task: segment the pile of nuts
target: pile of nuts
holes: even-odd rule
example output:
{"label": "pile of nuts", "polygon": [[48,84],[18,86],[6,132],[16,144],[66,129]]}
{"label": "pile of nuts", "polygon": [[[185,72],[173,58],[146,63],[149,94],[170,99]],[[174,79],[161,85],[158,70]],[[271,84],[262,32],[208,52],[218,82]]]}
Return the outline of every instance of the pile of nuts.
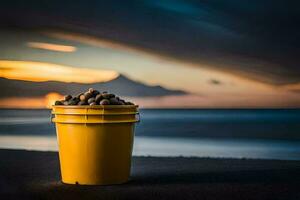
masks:
{"label": "pile of nuts", "polygon": [[56,100],[55,105],[102,105],[134,105],[133,103],[129,102],[127,102],[113,94],[111,94],[107,92],[102,92],[102,93],[97,90],[92,89],[91,87],[87,92],[78,94],[77,96],[66,95],[63,100],[57,101]]}

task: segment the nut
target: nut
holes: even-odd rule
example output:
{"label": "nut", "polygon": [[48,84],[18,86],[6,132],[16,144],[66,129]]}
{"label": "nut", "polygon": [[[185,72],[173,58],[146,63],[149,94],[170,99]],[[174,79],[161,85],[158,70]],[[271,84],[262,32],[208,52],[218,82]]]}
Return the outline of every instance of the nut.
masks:
{"label": "nut", "polygon": [[55,101],[55,105],[65,105],[60,101]]}
{"label": "nut", "polygon": [[103,98],[101,94],[98,94],[95,98],[95,102],[97,103],[101,103],[100,102]]}
{"label": "nut", "polygon": [[94,90],[93,88],[89,88],[88,91],[88,92],[92,94]]}
{"label": "nut", "polygon": [[109,105],[110,103],[111,102],[107,99],[104,99],[100,101],[100,105]]}
{"label": "nut", "polygon": [[64,98],[65,101],[68,101],[73,98],[72,97],[71,95],[66,95]]}
{"label": "nut", "polygon": [[119,102],[117,98],[113,97],[114,98],[110,98],[109,101],[111,105],[119,105]]}
{"label": "nut", "polygon": [[127,102],[114,94],[105,91],[101,93],[99,91],[92,88],[89,88],[88,92],[78,94],[78,95],[72,97],[72,95],[68,95],[64,96],[64,100],[57,101],[53,104],[58,105],[106,105],[134,105],[133,103],[129,102]]}
{"label": "nut", "polygon": [[61,102],[65,105],[69,105],[69,102],[64,100]]}
{"label": "nut", "polygon": [[113,98],[116,96],[113,94],[103,93],[102,96],[104,99],[108,99]]}
{"label": "nut", "polygon": [[95,98],[93,97],[92,97],[88,99],[88,104],[92,104],[90,103],[95,102]]}
{"label": "nut", "polygon": [[93,94],[89,92],[85,92],[87,93],[84,93],[85,99],[86,101],[93,96]]}
{"label": "nut", "polygon": [[88,105],[85,101],[81,101],[77,103],[79,104],[77,105]]}
{"label": "nut", "polygon": [[94,97],[95,97],[101,93],[97,90],[94,90],[92,93]]}

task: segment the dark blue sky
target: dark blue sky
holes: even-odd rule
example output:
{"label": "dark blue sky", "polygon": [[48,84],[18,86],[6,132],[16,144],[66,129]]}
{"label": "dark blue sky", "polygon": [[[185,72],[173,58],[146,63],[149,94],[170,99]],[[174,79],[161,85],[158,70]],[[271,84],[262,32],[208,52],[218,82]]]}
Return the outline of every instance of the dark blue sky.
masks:
{"label": "dark blue sky", "polygon": [[275,84],[300,82],[299,54],[300,50],[300,5],[297,1],[251,0],[236,1],[232,0],[174,1],[168,0],[156,1],[152,0],[134,1],[119,1],[115,0],[109,1],[61,1],[57,0],[47,1],[38,0],[34,1],[30,0],[26,1],[7,0],[1,1],[0,12],[0,19],[1,29],[16,28],[32,28],[37,29],[48,28],[63,29],[95,36],[142,48],[149,51],[196,63],[208,64],[212,67],[267,82],[271,82]]}

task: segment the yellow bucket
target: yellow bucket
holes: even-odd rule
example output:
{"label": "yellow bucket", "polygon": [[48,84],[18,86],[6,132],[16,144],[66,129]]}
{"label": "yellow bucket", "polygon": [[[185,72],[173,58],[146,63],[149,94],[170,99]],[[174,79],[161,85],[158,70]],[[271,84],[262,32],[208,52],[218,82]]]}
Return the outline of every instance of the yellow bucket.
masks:
{"label": "yellow bucket", "polygon": [[99,185],[120,184],[128,181],[130,175],[131,161],[134,133],[135,122],[139,121],[138,110],[138,106],[134,105],[97,105],[93,106],[53,106],[52,114],[55,116],[52,120],[56,125],[56,130],[58,142],[61,173],[63,183],[89,185]]}

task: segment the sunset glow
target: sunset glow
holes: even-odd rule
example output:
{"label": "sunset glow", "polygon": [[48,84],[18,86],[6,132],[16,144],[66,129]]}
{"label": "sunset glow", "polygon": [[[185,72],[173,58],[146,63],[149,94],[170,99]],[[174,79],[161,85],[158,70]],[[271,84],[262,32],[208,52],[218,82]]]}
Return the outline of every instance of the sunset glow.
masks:
{"label": "sunset glow", "polygon": [[0,60],[0,77],[4,77],[4,78],[21,80],[34,81],[38,82],[41,81],[48,81],[52,80],[53,81],[72,82],[85,83],[104,82],[109,81],[115,78],[119,75],[117,72],[110,70],[99,70],[83,68],[75,68],[67,66],[55,64],[40,62],[22,61],[18,61]]}
{"label": "sunset glow", "polygon": [[[11,97],[9,98],[1,98],[0,101],[0,107],[3,108],[14,108],[31,109],[39,109],[46,108],[45,99],[44,97]],[[20,103],[21,102],[23,103]]]}
{"label": "sunset glow", "polygon": [[[152,85],[159,85],[173,89],[179,89],[193,93],[202,94],[212,94],[217,93],[221,94],[225,93],[229,94],[244,93],[262,94],[271,93],[278,89],[271,84],[266,83],[235,74],[230,71],[218,70],[211,66],[183,61],[156,53],[150,52],[145,50],[106,39],[99,38],[77,33],[53,31],[46,31],[42,34],[58,39],[65,40],[69,42],[75,42],[94,47],[110,52],[110,56],[101,57],[101,52],[99,52],[99,57],[105,66],[109,66],[121,73],[130,75],[132,77],[136,80]],[[216,86],[208,83],[212,77],[223,83],[221,87],[214,87]],[[89,60],[81,60],[76,63],[84,63],[89,62]],[[97,51],[97,49],[93,49],[93,51]],[[92,61],[94,59],[90,57]]]}
{"label": "sunset glow", "polygon": [[28,47],[33,48],[48,50],[52,51],[67,52],[73,52],[77,50],[77,48],[73,46],[66,45],[54,44],[49,43],[35,42],[28,42],[27,45]]}
{"label": "sunset glow", "polygon": [[[237,95],[233,96],[225,96],[221,98],[218,94],[214,95],[207,96],[191,95],[175,96],[153,97],[124,97],[127,99],[138,104],[142,108],[217,108],[280,108],[284,107],[287,108],[295,106],[300,106],[300,96],[296,95],[290,94],[288,99],[281,96],[274,95],[266,96],[256,96],[246,97],[242,98]],[[18,97],[0,98],[0,108],[13,108],[32,109],[51,108],[55,101],[58,100],[63,99],[63,95],[56,93],[50,93],[46,95],[41,97]],[[159,104],[157,103],[159,100]]]}
{"label": "sunset glow", "polygon": [[58,38],[64,40],[73,41],[83,43],[87,45],[104,48],[109,49],[115,49],[128,52],[135,52],[139,53],[143,50],[138,48],[132,47],[115,42],[104,39],[94,37],[85,35],[72,33],[73,34],[62,32],[57,32],[59,31],[54,32],[52,31],[48,31],[43,33],[51,37]]}
{"label": "sunset glow", "polygon": [[[243,73],[230,69],[225,70],[209,64],[196,63],[167,56],[158,52],[147,51],[136,46],[104,38],[71,32],[45,31],[21,33],[28,36],[23,38],[17,35],[5,33],[2,38],[13,38],[9,40],[19,44],[17,45],[6,46],[2,51],[0,62],[0,77],[16,80],[22,80],[38,82],[47,81],[53,81],[85,83],[106,82],[114,79],[121,74],[131,80],[152,86],[158,85],[167,89],[181,90],[186,91],[189,95],[177,96],[145,97],[131,97],[132,101],[143,107],[152,108],[174,107],[178,108],[182,107],[203,108],[260,107],[300,107],[299,82],[275,84],[271,82],[266,82],[259,78],[254,79],[247,75],[247,71]],[[60,99],[62,94],[52,93],[56,90],[45,91],[45,96],[27,96],[17,98],[3,95],[0,99],[0,107],[37,108],[45,108],[50,106],[56,99]],[[37,51],[36,48],[56,51],[58,52]],[[71,44],[75,46],[58,45],[62,40],[64,44]],[[45,42],[35,42],[34,36]],[[128,91],[132,89],[129,84]],[[5,39],[1,40],[5,45]],[[22,104],[19,104],[21,98]]]}
{"label": "sunset glow", "polygon": [[32,109],[49,108],[54,104],[56,100],[63,99],[63,95],[56,93],[53,92],[41,97],[17,97],[1,98],[0,101],[0,107],[3,108],[21,108],[25,109],[28,108]]}
{"label": "sunset glow", "polygon": [[43,99],[45,103],[44,104],[47,108],[51,108],[52,106],[53,105],[54,105],[56,100],[64,99],[63,98],[63,96],[57,93],[53,93],[55,92],[51,93],[50,93],[46,95]]}

